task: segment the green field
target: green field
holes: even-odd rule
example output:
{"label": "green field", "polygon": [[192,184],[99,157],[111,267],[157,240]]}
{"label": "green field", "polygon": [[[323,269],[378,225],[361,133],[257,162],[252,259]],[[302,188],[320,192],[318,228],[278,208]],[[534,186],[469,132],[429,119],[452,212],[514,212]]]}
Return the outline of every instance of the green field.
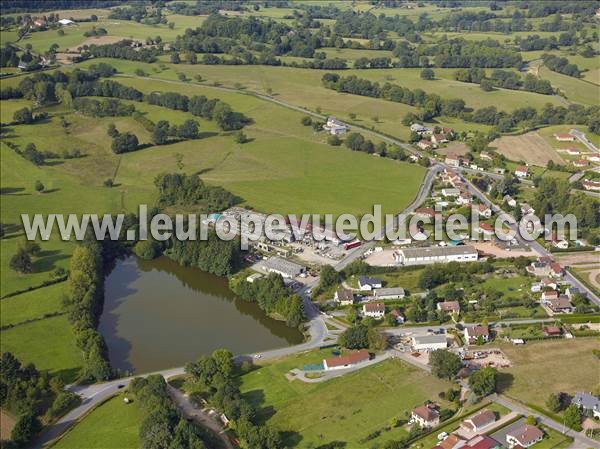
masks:
{"label": "green field", "polygon": [[52,374],[61,376],[67,383],[75,380],[82,365],[82,356],[80,350],[76,347],[74,334],[66,316],[57,316],[36,321],[26,324],[19,325],[13,328],[3,331],[1,335],[1,352],[11,352],[24,363],[34,363],[39,370],[47,370]]}
{"label": "green field", "polygon": [[135,400],[128,405],[123,402],[123,394],[117,396],[100,405],[79,422],[55,444],[51,448],[56,449],[80,449],[84,447],[88,449],[136,449],[140,447],[139,428],[143,418],[142,412]]}
{"label": "green field", "polygon": [[405,413],[428,399],[437,399],[437,393],[448,388],[448,384],[396,360],[388,360],[356,372],[321,383],[310,384],[287,380],[284,374],[293,368],[300,368],[307,363],[314,363],[329,355],[331,351],[320,351],[287,358],[279,362],[261,367],[242,377],[242,390],[246,398],[261,410],[261,415],[277,428],[286,431],[293,431],[288,440],[296,442],[295,448],[308,448],[336,440],[346,441],[348,449],[366,447],[358,441],[377,430],[382,430],[381,436],[368,442],[369,446],[406,435],[407,431],[402,427],[383,430],[392,418],[406,419]]}
{"label": "green field", "polygon": [[41,318],[45,315],[60,312],[64,310],[62,302],[63,296],[65,292],[65,283],[61,283],[35,290],[1,300],[0,303],[0,326],[14,325],[30,320]]}
{"label": "green field", "polygon": [[[552,86],[560,90],[569,100],[586,105],[596,105],[598,101],[598,86],[590,82],[584,80],[554,72],[542,65],[539,69],[539,74],[542,79],[546,79],[550,81]],[[593,94],[594,90],[597,94]]]}

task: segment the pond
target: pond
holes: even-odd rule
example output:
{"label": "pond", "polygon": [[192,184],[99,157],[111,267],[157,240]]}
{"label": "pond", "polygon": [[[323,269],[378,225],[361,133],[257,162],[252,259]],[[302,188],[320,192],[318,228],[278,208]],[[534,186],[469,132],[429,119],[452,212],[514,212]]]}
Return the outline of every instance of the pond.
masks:
{"label": "pond", "polygon": [[164,256],[149,262],[133,256],[119,261],[105,281],[105,300],[99,328],[107,343],[111,365],[115,368],[140,374],[180,366],[218,348],[227,348],[235,354],[251,353],[300,343],[303,337],[298,330],[289,328],[282,322],[269,318],[254,304],[240,299],[229,289],[227,279],[213,275],[194,268],[184,267]]}

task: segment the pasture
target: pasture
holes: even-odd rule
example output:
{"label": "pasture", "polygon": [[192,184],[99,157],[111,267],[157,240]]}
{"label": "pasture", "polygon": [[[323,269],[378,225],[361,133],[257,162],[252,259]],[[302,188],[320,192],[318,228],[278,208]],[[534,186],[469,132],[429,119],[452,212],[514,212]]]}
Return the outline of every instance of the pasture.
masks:
{"label": "pasture", "polygon": [[545,167],[550,160],[558,164],[565,164],[564,160],[560,155],[536,130],[522,135],[514,136],[503,136],[491,142],[490,146],[496,149],[498,153],[502,154],[511,160],[518,161],[522,160],[529,164]]}
{"label": "pasture", "polygon": [[140,447],[139,428],[143,418],[143,414],[136,400],[129,404],[123,402],[124,395],[120,394],[100,405],[87,415],[62,437],[57,443],[52,446],[53,449],[78,449],[84,447],[88,449],[136,449]]}
{"label": "pasture", "polygon": [[389,430],[383,429],[394,418],[405,420],[407,411],[429,399],[437,398],[437,393],[448,388],[448,384],[397,360],[387,360],[352,373],[320,383],[307,383],[286,380],[285,373],[291,369],[301,367],[307,363],[314,363],[329,355],[332,351],[319,351],[289,357],[275,363],[263,366],[243,376],[241,387],[245,397],[258,407],[262,417],[281,431],[290,431],[288,441],[296,448],[309,448],[332,441],[346,441],[348,449],[366,447],[360,441],[373,432],[381,430],[381,436],[368,441],[372,444],[405,436],[408,432],[402,427],[394,427]]}
{"label": "pasture", "polygon": [[0,300],[0,325],[3,327],[9,325],[15,325],[30,320],[42,318],[46,315],[54,313],[59,313],[64,310],[62,300],[65,293],[65,283],[60,283]]}

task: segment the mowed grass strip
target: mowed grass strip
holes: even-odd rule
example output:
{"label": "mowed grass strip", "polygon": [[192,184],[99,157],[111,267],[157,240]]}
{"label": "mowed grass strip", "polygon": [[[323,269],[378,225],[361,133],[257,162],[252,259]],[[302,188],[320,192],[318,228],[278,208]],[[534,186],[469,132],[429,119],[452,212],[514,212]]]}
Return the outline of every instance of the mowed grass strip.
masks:
{"label": "mowed grass strip", "polygon": [[21,325],[2,331],[0,335],[0,344],[1,352],[11,352],[24,363],[34,363],[39,370],[47,370],[52,374],[61,376],[65,382],[69,383],[75,380],[82,365],[82,358],[81,351],[77,348],[72,328],[66,316],[62,315]]}
{"label": "mowed grass strip", "polygon": [[63,297],[66,293],[66,283],[62,282],[57,284],[35,290],[0,300],[0,326],[13,325],[40,318],[48,314],[64,312]]}
{"label": "mowed grass strip", "polygon": [[85,417],[51,448],[56,449],[136,449],[140,447],[139,428],[143,418],[143,414],[136,400],[129,404],[123,403],[124,395],[118,395],[102,404]]}
{"label": "mowed grass strip", "polygon": [[[301,356],[263,367],[242,377],[242,390],[247,398],[263,411],[263,416],[268,417],[268,422],[282,431],[290,431],[289,441],[298,441],[297,448],[307,448],[335,440],[346,441],[349,449],[366,447],[358,441],[375,431],[383,429],[394,418],[405,419],[405,413],[426,400],[436,398],[439,392],[448,388],[448,384],[396,360],[387,360],[370,367],[325,382],[308,384],[298,381],[288,381],[284,374],[293,367],[301,368],[306,363],[313,363],[331,355],[331,351],[322,351],[309,357]],[[380,439],[384,441],[406,435],[405,428],[395,428],[390,431],[384,431]]]}

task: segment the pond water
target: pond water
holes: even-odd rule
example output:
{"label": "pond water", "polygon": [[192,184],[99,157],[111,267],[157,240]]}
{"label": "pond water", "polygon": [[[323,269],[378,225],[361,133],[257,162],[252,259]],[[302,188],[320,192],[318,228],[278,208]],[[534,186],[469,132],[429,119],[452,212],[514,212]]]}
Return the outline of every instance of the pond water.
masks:
{"label": "pond water", "polygon": [[235,354],[249,353],[297,344],[303,340],[300,332],[266,316],[256,305],[237,298],[229,288],[226,278],[218,277],[194,268],[184,267],[164,256],[149,262],[133,256],[119,261],[105,281],[105,295],[104,310],[100,320],[99,330],[103,335],[109,349],[110,362],[114,368],[142,373],[180,366],[218,348],[227,348]]}

